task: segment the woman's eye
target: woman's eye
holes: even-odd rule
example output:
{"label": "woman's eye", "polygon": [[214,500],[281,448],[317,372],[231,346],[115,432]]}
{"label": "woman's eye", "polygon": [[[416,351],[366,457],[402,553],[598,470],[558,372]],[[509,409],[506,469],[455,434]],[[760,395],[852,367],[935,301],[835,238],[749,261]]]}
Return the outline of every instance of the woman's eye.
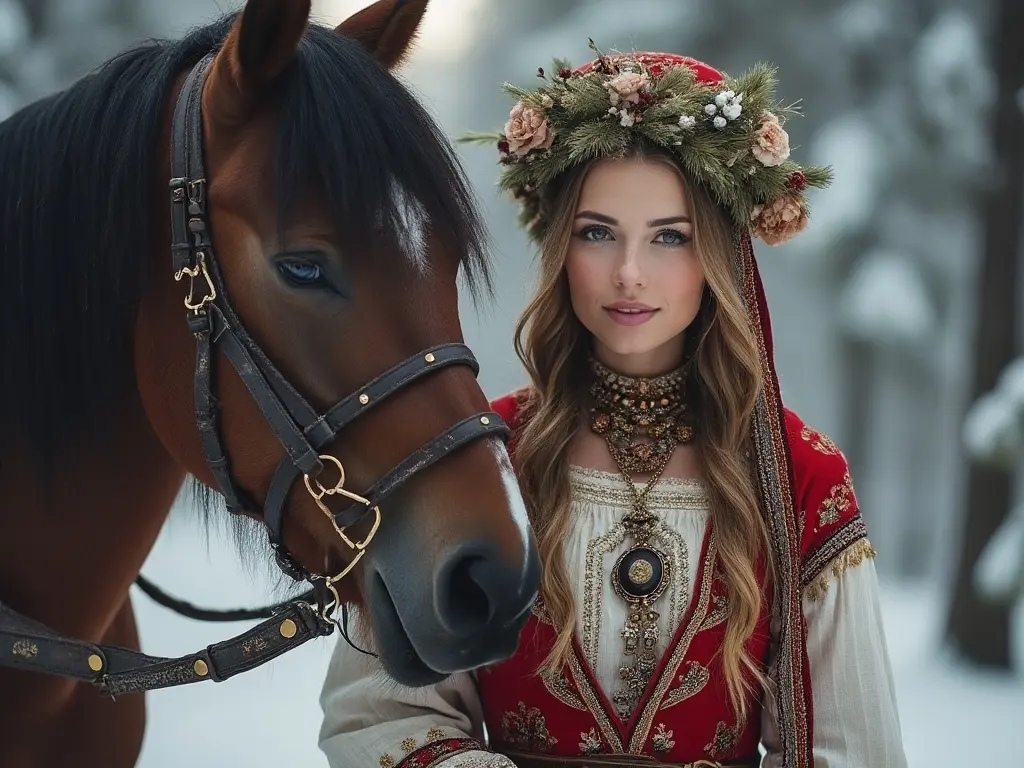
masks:
{"label": "woman's eye", "polygon": [[581,230],[580,237],[586,241],[597,242],[613,239],[611,233],[606,227],[596,226],[588,226]]}
{"label": "woman's eye", "polygon": [[688,242],[689,238],[677,230],[665,230],[656,234],[655,242],[668,245],[681,245]]}
{"label": "woman's eye", "polygon": [[314,262],[299,260],[284,260],[278,262],[277,268],[284,278],[294,285],[301,287],[306,287],[325,284],[322,267]]}

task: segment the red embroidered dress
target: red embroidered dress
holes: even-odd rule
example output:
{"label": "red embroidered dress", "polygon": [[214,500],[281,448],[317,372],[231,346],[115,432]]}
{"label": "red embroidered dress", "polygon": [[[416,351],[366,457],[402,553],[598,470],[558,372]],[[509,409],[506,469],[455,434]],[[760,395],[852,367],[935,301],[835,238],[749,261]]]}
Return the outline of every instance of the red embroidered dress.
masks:
{"label": "red embroidered dress", "polygon": [[[602,754],[647,755],[669,764],[688,764],[702,759],[725,765],[756,757],[761,741],[767,750],[763,766],[780,766],[783,739],[797,738],[796,730],[786,733],[773,703],[751,702],[751,717],[742,729],[733,720],[718,658],[728,606],[716,566],[714,532],[709,528],[701,485],[690,481],[664,480],[651,495],[651,506],[664,519],[668,556],[685,563],[677,570],[690,594],[677,596],[677,605],[663,611],[669,626],[658,668],[637,709],[622,721],[611,702],[615,673],[622,659],[615,599],[607,585],[611,562],[626,547],[615,534],[615,523],[630,503],[624,480],[613,475],[575,468],[573,474],[579,546],[566,548],[581,614],[573,657],[558,678],[544,680],[535,673],[555,636],[540,604],[524,630],[515,656],[474,676],[462,675],[429,689],[412,691],[382,680],[375,661],[339,642],[324,689],[322,746],[332,766],[379,765],[383,768],[438,766],[456,768],[521,765],[521,753],[571,757]],[[800,510],[801,631],[807,633],[807,652],[798,660],[805,707],[810,715],[821,698],[821,715],[808,718],[815,764],[836,768],[902,768],[905,764],[883,632],[877,606],[877,585],[868,541],[845,459],[829,438],[805,425],[796,414],[785,410],[786,447],[792,456],[794,492]],[[767,610],[748,646],[754,658],[768,661],[770,631]],[[491,404],[514,428],[519,425],[515,396],[505,396]],[[491,741],[482,740],[484,723]]]}

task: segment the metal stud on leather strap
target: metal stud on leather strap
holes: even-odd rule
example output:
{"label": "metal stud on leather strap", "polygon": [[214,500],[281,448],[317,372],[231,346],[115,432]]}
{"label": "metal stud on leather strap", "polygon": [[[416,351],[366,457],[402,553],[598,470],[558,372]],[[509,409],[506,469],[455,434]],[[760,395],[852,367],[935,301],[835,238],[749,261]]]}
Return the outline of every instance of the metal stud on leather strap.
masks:
{"label": "metal stud on leather strap", "polygon": [[88,658],[88,664],[90,669],[94,672],[100,672],[103,668],[103,660],[99,655],[95,654],[91,654]]}
{"label": "metal stud on leather strap", "polygon": [[209,671],[208,666],[205,661],[201,659],[197,659],[193,665],[195,674],[201,677],[205,677]]}
{"label": "metal stud on leather strap", "polygon": [[297,631],[297,627],[295,623],[292,619],[285,619],[280,625],[279,629],[281,636],[287,639],[290,639],[296,635]]}

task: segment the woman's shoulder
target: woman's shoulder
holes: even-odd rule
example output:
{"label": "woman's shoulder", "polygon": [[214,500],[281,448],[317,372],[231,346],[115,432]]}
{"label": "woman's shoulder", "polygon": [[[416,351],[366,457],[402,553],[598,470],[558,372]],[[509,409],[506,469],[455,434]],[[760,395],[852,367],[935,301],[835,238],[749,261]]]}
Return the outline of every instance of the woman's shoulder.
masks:
{"label": "woman's shoulder", "polygon": [[802,518],[802,546],[805,556],[826,541],[855,534],[857,538],[866,535],[847,460],[840,448],[827,434],[809,425],[794,410],[784,409],[786,436],[792,463],[795,500]]}
{"label": "woman's shoulder", "polygon": [[834,480],[843,476],[849,471],[845,456],[839,447],[828,435],[805,422],[799,414],[788,408],[784,408],[786,438],[793,464],[794,478],[799,483],[806,482]]}

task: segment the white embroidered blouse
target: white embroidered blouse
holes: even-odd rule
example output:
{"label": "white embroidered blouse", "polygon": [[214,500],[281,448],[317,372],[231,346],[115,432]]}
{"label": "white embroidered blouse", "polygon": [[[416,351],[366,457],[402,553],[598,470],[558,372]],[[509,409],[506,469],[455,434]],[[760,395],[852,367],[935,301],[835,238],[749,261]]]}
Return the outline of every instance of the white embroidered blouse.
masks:
{"label": "white embroidered blouse", "polygon": [[[833,581],[824,592],[804,593],[803,607],[808,627],[807,645],[814,705],[814,768],[904,768],[906,764],[893,681],[877,594],[878,586],[873,560],[866,558]],[[376,659],[353,650],[342,638],[337,641],[320,699],[324,714],[319,743],[332,768],[398,765],[423,733],[483,740],[483,713],[474,680],[468,672],[423,689],[407,689],[386,678]],[[572,469],[574,516],[565,554],[580,611],[576,629],[583,651],[609,699],[620,684],[619,669],[625,661],[621,633],[628,606],[614,594],[609,575],[613,562],[631,546],[620,522],[633,499],[625,480],[618,475],[576,467]],[[664,478],[648,493],[649,508],[660,517],[655,542],[671,562],[672,582],[659,600],[661,645],[682,621],[692,596],[708,518],[707,500],[699,481]],[[775,710],[769,698],[762,713],[763,768],[780,768]],[[508,758],[481,750],[458,754],[441,763],[444,768],[515,768]],[[352,638],[367,648],[368,638],[358,630]]]}

